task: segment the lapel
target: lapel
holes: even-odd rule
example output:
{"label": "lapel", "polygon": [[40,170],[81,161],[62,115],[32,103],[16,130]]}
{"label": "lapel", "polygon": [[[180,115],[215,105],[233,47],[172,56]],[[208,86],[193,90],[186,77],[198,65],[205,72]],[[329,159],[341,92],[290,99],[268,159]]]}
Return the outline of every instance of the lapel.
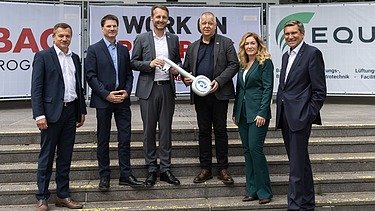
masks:
{"label": "lapel", "polygon": [[102,48],[102,52],[104,52],[104,53],[107,57],[108,61],[109,60],[112,67],[115,72],[115,69],[113,61],[108,49],[103,39],[105,38],[103,38],[100,42],[100,47]]}
{"label": "lapel", "polygon": [[148,32],[148,37],[149,45],[151,46],[155,46],[150,48],[151,50],[151,54],[152,58],[151,60],[155,59],[156,57],[155,43],[154,42],[153,31],[149,31],[151,32]]}
{"label": "lapel", "polygon": [[53,45],[49,50],[53,61],[57,68],[59,74],[62,79],[63,79],[62,69],[57,56],[57,52],[55,50]]}
{"label": "lapel", "polygon": [[119,74],[120,74],[121,70],[120,72],[122,59],[121,59],[123,55],[121,54],[123,54],[122,50],[122,46],[119,45],[123,45],[122,44],[118,42],[116,43],[117,53],[117,62]]}
{"label": "lapel", "polygon": [[250,75],[254,74],[255,71],[259,65],[259,62],[256,60],[255,60],[248,71],[246,76],[245,77],[245,85],[251,83],[249,82],[250,76]]}
{"label": "lapel", "polygon": [[280,82],[279,80],[280,85],[284,86],[285,84],[284,80],[285,82],[285,79],[286,69],[288,61],[288,58],[289,56],[287,52],[285,52],[282,57],[282,65],[280,75]]}
{"label": "lapel", "polygon": [[172,40],[170,35],[169,32],[166,32],[166,34],[167,46],[169,59],[173,59],[173,56],[171,54],[172,52],[170,48],[172,47],[170,46],[173,46]]}
{"label": "lapel", "polygon": [[216,34],[213,36],[215,36],[214,43],[214,73],[216,69],[215,67],[216,67],[217,60],[219,55],[217,54],[219,54],[220,44],[221,38],[220,40],[220,35]]}
{"label": "lapel", "polygon": [[193,68],[192,72],[194,76],[196,76],[196,72],[197,60],[199,48],[201,40],[199,39],[200,40],[196,41],[194,47],[193,45],[192,54],[193,55],[195,56],[192,56],[193,62],[192,61],[193,67]]}
{"label": "lapel", "polygon": [[80,95],[80,77],[79,75],[80,71],[77,71],[81,69],[78,55],[75,55],[73,52],[72,54],[72,58],[75,68],[76,72],[75,70],[76,87],[77,96],[79,97]]}
{"label": "lapel", "polygon": [[245,69],[241,67],[238,73],[238,80],[241,87],[244,87],[244,83],[243,76]]}
{"label": "lapel", "polygon": [[302,57],[305,47],[305,45],[307,44],[303,43],[300,49],[297,54],[295,59],[291,67],[289,72],[285,83],[287,84],[291,77],[291,76],[295,70],[299,63]]}

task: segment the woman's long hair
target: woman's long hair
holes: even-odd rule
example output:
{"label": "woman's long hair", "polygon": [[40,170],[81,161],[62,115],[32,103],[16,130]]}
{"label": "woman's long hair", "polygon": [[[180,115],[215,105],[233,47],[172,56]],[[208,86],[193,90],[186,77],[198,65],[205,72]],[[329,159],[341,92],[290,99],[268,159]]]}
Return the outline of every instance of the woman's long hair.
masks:
{"label": "woman's long hair", "polygon": [[264,43],[256,33],[250,32],[246,32],[241,39],[239,46],[239,52],[238,54],[239,60],[241,67],[246,67],[249,62],[249,59],[247,53],[246,55],[245,46],[245,42],[248,37],[253,37],[256,41],[258,45],[258,50],[256,56],[256,61],[257,59],[259,63],[262,64],[264,63],[266,59],[270,59],[271,56],[270,55]]}

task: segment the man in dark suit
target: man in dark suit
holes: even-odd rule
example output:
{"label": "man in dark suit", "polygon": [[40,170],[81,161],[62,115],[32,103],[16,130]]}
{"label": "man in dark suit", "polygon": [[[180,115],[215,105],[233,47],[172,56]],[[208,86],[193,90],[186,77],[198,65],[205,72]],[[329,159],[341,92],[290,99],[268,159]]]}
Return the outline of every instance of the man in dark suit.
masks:
{"label": "man in dark suit", "polygon": [[174,77],[179,73],[173,68],[163,69],[164,62],[161,57],[168,58],[177,64],[181,64],[181,60],[179,52],[179,40],[177,36],[166,31],[166,27],[169,21],[169,10],[164,5],[156,5],[151,8],[151,19],[154,27],[152,31],[144,33],[136,37],[132,54],[132,66],[135,71],[139,71],[139,75],[135,94],[139,99],[144,131],[144,136],[143,145],[146,165],[149,173],[145,182],[147,186],[154,186],[157,176],[156,130],[157,123],[159,127],[159,145],[160,173],[160,180],[176,185],[181,183],[172,173],[170,169],[171,165],[171,130],[172,122],[175,106],[175,86]]}
{"label": "man in dark suit", "polygon": [[[227,170],[228,166],[228,146],[227,123],[227,115],[229,99],[234,99],[234,86],[232,80],[233,76],[237,73],[239,64],[235,49],[231,39],[215,33],[217,24],[215,15],[210,12],[205,12],[200,16],[199,25],[202,35],[200,39],[191,44],[188,48],[183,67],[195,76],[200,75],[204,75],[210,79],[212,88],[209,95],[201,97],[191,92],[191,103],[194,103],[197,116],[199,131],[199,156],[201,167],[201,171],[194,179],[193,183],[201,183],[213,178],[212,173],[212,124],[214,128],[216,156],[218,165],[218,177],[224,184],[232,184],[234,181]],[[185,85],[191,85],[192,81],[190,78],[184,78]]]}
{"label": "man in dark suit", "polygon": [[41,149],[39,154],[37,174],[37,181],[38,191],[36,195],[37,201],[36,210],[48,210],[48,205],[47,201],[51,194],[48,189],[51,175],[55,151],[57,155],[56,162],[56,181],[57,187],[56,192],[57,196],[55,205],[79,209],[84,207],[70,197],[69,182],[69,177],[73,148],[75,140],[76,128],[82,126],[85,120],[86,106],[81,83],[81,65],[79,56],[71,51],[69,48],[72,36],[72,29],[67,23],[57,23],[53,29],[53,39],[54,43],[53,47],[37,52],[34,57],[33,66],[31,88],[31,97],[33,117],[36,121],[37,126],[41,132]]}
{"label": "man in dark suit", "polygon": [[323,58],[321,51],[314,47],[307,44],[303,41],[305,31],[302,23],[298,21],[293,20],[286,23],[284,27],[284,38],[290,50],[283,55],[281,72],[277,96],[277,109],[276,128],[281,129],[289,161],[290,168],[288,194],[288,210],[314,210],[315,206],[315,199],[313,177],[308,151],[308,142],[311,131],[312,124],[321,124],[320,110],[326,97],[326,89],[325,70]]}
{"label": "man in dark suit", "polygon": [[118,135],[118,154],[120,173],[119,184],[134,187],[143,186],[143,183],[137,180],[132,174],[130,162],[131,119],[130,100],[130,96],[132,88],[133,76],[130,64],[130,56],[127,47],[115,41],[118,33],[118,18],[113,15],[105,15],[101,21],[101,25],[104,38],[89,47],[87,52],[87,56],[85,62],[86,79],[92,90],[90,106],[96,108],[97,126],[97,155],[99,167],[99,173],[100,177],[99,190],[104,191],[108,191],[110,186],[110,176],[111,172],[110,168],[109,147],[112,114],[114,114]]}

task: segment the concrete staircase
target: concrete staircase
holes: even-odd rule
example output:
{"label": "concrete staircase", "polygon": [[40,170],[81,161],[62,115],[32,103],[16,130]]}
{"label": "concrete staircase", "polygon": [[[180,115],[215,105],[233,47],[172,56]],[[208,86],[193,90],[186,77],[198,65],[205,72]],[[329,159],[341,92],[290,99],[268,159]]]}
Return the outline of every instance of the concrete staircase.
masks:
{"label": "concrete staircase", "polygon": [[[96,139],[94,131],[80,131],[77,136],[71,172],[71,186],[72,196],[77,200],[84,203],[84,210],[244,210],[285,210],[288,179],[288,163],[280,131],[276,131],[271,126],[265,145],[265,150],[270,170],[273,191],[275,196],[270,204],[260,206],[257,202],[242,202],[245,184],[244,167],[244,161],[241,144],[236,128],[229,128],[229,153],[230,171],[235,181],[234,185],[226,186],[215,178],[203,184],[194,184],[192,180],[199,170],[197,136],[197,129],[178,129],[173,132],[172,170],[181,181],[181,186],[173,186],[159,180],[154,187],[137,189],[118,185],[117,143],[111,139],[111,164],[112,168],[111,191],[107,193],[100,193],[97,188],[99,180],[96,157]],[[319,210],[375,210],[375,125],[359,125],[357,126],[329,126],[313,127],[312,136],[309,149],[313,166],[317,205]],[[36,186],[36,177],[37,159],[39,148],[39,133],[0,133],[0,210],[34,210]],[[133,129],[132,142],[132,162],[134,175],[143,180],[147,174],[144,164],[141,139],[142,131]],[[60,209],[53,206],[55,194],[49,201],[51,211]],[[51,182],[50,189],[54,194],[55,182]],[[111,136],[114,140],[116,132]]]}

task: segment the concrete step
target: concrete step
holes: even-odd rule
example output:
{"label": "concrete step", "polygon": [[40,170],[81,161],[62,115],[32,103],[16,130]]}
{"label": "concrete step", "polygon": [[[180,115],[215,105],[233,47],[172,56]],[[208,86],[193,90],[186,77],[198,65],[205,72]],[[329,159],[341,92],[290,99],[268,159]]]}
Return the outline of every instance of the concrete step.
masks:
{"label": "concrete step", "polygon": [[[375,124],[369,124],[363,125],[360,124],[356,125],[341,125],[319,126],[314,125],[312,130],[311,137],[345,137],[368,136],[375,136]],[[16,132],[0,132],[0,144],[4,145],[11,144],[9,145],[19,144],[17,145],[26,144],[36,144],[40,143],[40,134],[38,130],[32,130],[34,131]],[[190,128],[178,129],[173,129],[172,136],[172,140],[179,141],[187,141],[198,140],[198,129],[194,127],[189,125]],[[96,134],[95,130],[91,130],[79,129],[77,133],[76,143],[96,143]],[[228,135],[230,139],[239,139],[238,128],[233,126],[228,126]],[[274,127],[270,127],[266,137],[271,138],[281,138],[281,131],[277,129],[276,131]],[[132,141],[142,141],[143,130],[137,129],[132,129]],[[111,131],[111,141],[116,142],[117,133],[116,131]]]}
{"label": "concrete step", "polygon": [[[312,164],[313,172],[330,172],[365,171],[375,169],[375,153],[371,152],[365,153],[343,153],[321,154],[311,154],[310,157]],[[0,165],[0,182],[4,183],[11,182],[29,182],[36,181],[36,176],[37,162],[30,163],[17,163]],[[70,178],[73,180],[98,179],[98,169],[96,160],[81,160],[77,161],[72,162]],[[198,158],[186,157],[188,158],[172,158],[172,170],[177,177],[186,176],[195,176],[200,170]],[[270,171],[271,174],[284,174],[289,171],[287,155],[268,155],[267,158]],[[229,159],[229,169],[232,175],[244,175],[244,156],[231,156]],[[144,159],[139,158],[131,160],[134,175],[140,177],[144,177],[148,174],[144,165]],[[118,161],[116,159],[111,160],[112,178],[119,178]],[[212,172],[216,172],[215,164]],[[54,175],[52,175],[52,180],[54,179]],[[215,163],[215,158],[212,159]]]}
{"label": "concrete step", "polygon": [[[102,194],[97,188],[99,180],[77,180],[71,181],[71,189],[72,195],[76,200],[84,202],[96,202],[157,199],[161,200],[195,198],[230,197],[236,196],[240,197],[244,195],[245,181],[245,176],[234,176],[235,181],[234,185],[224,185],[222,182],[215,178],[201,184],[196,184],[192,183],[193,177],[180,177],[181,186],[175,186],[159,181],[152,188],[140,188],[134,189],[127,186],[119,186],[117,179],[111,179],[111,191]],[[373,192],[375,195],[375,171],[364,171],[362,172],[348,172],[337,174],[328,172],[324,173],[315,173],[314,177],[316,194],[321,195],[340,192]],[[2,184],[0,188],[0,204],[30,204],[35,203],[36,182],[22,182],[18,183],[12,183]],[[272,186],[274,195],[287,195],[288,177],[285,173],[284,175],[271,175]],[[50,191],[54,193],[55,187],[55,183],[51,182]]]}
{"label": "concrete step", "polygon": [[[334,153],[349,152],[353,153],[362,152],[375,152],[375,136],[364,136],[360,137],[312,137],[309,142],[309,150],[310,154],[321,153]],[[29,162],[33,161],[37,162],[38,155],[40,148],[40,144],[29,144],[27,145],[2,145],[0,149],[0,164],[19,162]],[[173,141],[173,157],[177,158],[198,157],[198,141]],[[76,143],[74,149],[73,160],[87,160],[89,159],[96,160],[96,143]],[[264,152],[269,155],[281,155],[286,153],[282,138],[267,138],[265,143]],[[229,156],[234,156],[243,154],[242,145],[240,139],[231,139],[229,142]],[[131,152],[132,158],[143,158],[143,146],[142,142],[132,142],[131,145],[132,150]],[[116,142],[110,142],[110,158],[117,159],[118,155]]]}
{"label": "concrete step", "polygon": [[[81,211],[106,210],[138,210],[147,211],[162,210],[166,211],[175,210],[214,211],[212,210],[258,210],[277,211],[286,210],[287,199],[285,195],[275,195],[270,203],[265,205],[259,205],[257,201],[249,202],[241,202],[242,196],[224,197],[195,198],[179,199],[158,199],[136,200],[117,201],[107,202],[84,202],[84,207]],[[330,193],[322,195],[316,195],[316,211],[367,211],[365,210],[372,211],[375,204],[375,192],[358,192],[354,193]],[[35,211],[35,204],[29,204],[27,205],[16,205],[0,206],[0,211],[18,210],[29,211]],[[64,210],[61,208],[55,207],[52,198],[49,201],[49,210]]]}

